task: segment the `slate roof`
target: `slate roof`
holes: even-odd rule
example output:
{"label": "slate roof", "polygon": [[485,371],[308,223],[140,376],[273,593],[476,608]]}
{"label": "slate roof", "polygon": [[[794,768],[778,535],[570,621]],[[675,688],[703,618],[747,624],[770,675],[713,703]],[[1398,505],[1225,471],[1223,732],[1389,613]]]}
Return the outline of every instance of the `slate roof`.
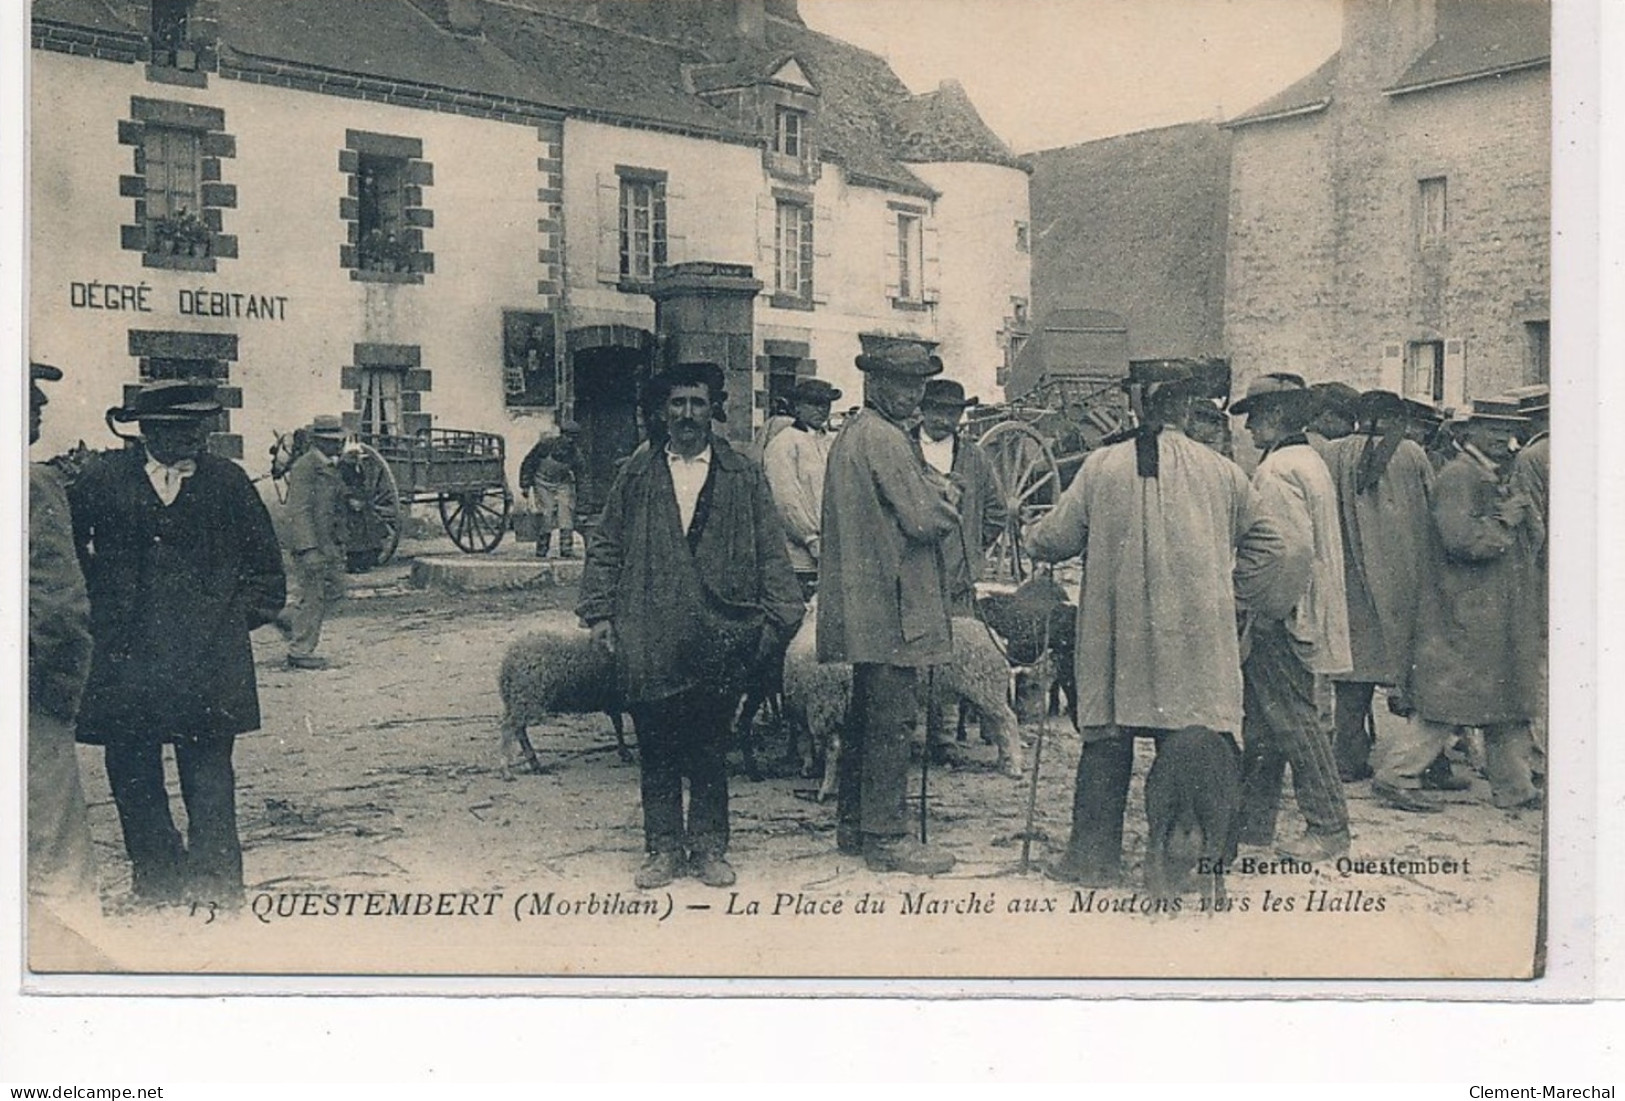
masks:
{"label": "slate roof", "polygon": [[1420,56],[1388,91],[1398,93],[1549,63],[1551,51],[1551,9],[1549,0],[1474,0],[1470,6],[1458,2],[1441,4],[1438,17],[1438,40]]}
{"label": "slate roof", "polygon": [[1080,307],[1110,313],[1128,326],[1128,354],[1135,359],[1201,357],[1223,351],[1223,301],[1232,136],[1211,122],[1197,122],[1159,128],[1028,154],[1033,167],[1030,185],[1033,315],[1047,324]]}
{"label": "slate roof", "polygon": [[1313,72],[1256,106],[1223,124],[1227,127],[1237,127],[1255,123],[1313,113],[1325,109],[1331,102],[1339,65],[1340,54],[1334,53]]}
{"label": "slate roof", "polygon": [[89,29],[104,33],[138,35],[142,32],[130,13],[124,12],[124,5],[111,5],[103,0],[35,0],[32,15],[34,19]]}
{"label": "slate roof", "polygon": [[913,162],[984,162],[1026,169],[1025,163],[1018,159],[987,125],[958,80],[945,80],[936,91],[909,98],[893,108],[901,144],[900,159]]}
{"label": "slate roof", "polygon": [[[482,0],[483,34],[456,35],[436,21],[434,0],[219,0],[221,54],[482,95],[606,121],[667,126],[741,143],[760,141],[698,92],[766,80],[793,56],[821,94],[816,142],[826,159],[841,163],[853,183],[932,197],[936,193],[907,167],[908,162],[963,160],[1022,166],[985,123],[956,82],[915,97],[880,56],[806,27],[792,0],[766,0],[765,41],[756,46],[719,30],[715,17],[693,0],[595,0]],[[145,34],[139,0],[33,0],[33,19],[124,34]]]}
{"label": "slate roof", "polygon": [[[1551,0],[1439,0],[1435,41],[1410,64],[1395,84],[1384,90],[1390,94],[1401,94],[1547,64],[1551,53]],[[1232,128],[1313,113],[1329,106],[1335,94],[1340,54],[1334,54],[1311,74],[1223,125]]]}

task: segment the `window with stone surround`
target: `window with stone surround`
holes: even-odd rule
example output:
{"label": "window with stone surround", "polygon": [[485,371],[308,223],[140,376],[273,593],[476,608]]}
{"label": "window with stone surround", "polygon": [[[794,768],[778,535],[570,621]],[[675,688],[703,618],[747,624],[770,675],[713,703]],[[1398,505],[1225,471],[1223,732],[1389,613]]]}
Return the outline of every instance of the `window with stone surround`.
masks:
{"label": "window with stone surround", "polygon": [[804,202],[780,198],[776,204],[774,305],[811,305],[813,281],[813,218],[811,205]]}
{"label": "window with stone surround", "polygon": [[231,385],[231,368],[238,358],[238,339],[235,334],[182,331],[130,330],[127,335],[129,355],[138,360],[138,382],[126,384],[124,398],[127,405],[140,385],[153,381],[171,379],[206,380],[216,383],[215,397],[225,407],[210,427],[209,451],[222,457],[240,460],[243,456],[243,438],[231,431],[231,411],[242,407],[241,387]]}
{"label": "window with stone surround", "polygon": [[655,268],[668,262],[666,174],[658,171],[623,168],[617,168],[620,184],[618,227],[619,274],[622,282],[652,283]]}
{"label": "window with stone surround", "polygon": [[898,291],[896,298],[913,303],[923,298],[922,271],[923,239],[922,218],[916,214],[898,212],[896,219],[897,227],[898,266],[897,283]]}
{"label": "window with stone surround", "polygon": [[216,271],[216,259],[237,257],[237,237],[223,233],[224,211],[237,205],[236,187],[222,181],[222,160],[236,156],[234,136],[224,132],[224,112],[195,104],[131,97],[131,117],[119,122],[119,142],[134,147],[134,173],[120,177],[120,193],[134,201],[134,221],[121,227],[121,247],[142,252],[145,266],[196,271]]}
{"label": "window with stone surround", "polygon": [[892,223],[886,230],[885,264],[885,294],[894,309],[906,311],[926,311],[936,299],[936,287],[940,280],[936,228],[927,224],[928,207],[903,201],[890,201],[887,206]]}
{"label": "window with stone surround", "polygon": [[422,399],[432,388],[432,373],[422,368],[421,351],[418,345],[361,343],[353,345],[353,363],[340,369],[340,386],[352,394],[352,408],[340,414],[346,431],[357,434],[374,446],[385,447],[388,439],[399,436],[410,436],[432,427],[433,417],[422,409]]}
{"label": "window with stone surround", "polygon": [[417,139],[347,130],[345,147],[340,153],[340,168],[347,176],[347,193],[340,201],[340,216],[346,227],[346,243],[340,246],[340,262],[357,281],[421,283],[425,274],[433,271],[433,255],[425,249],[424,230],[433,227],[433,212],[424,204],[424,189],[433,184],[432,165],[423,160],[422,142]]}
{"label": "window with stone surround", "polygon": [[1448,227],[1447,179],[1443,176],[1420,179],[1418,186],[1418,242],[1423,249],[1434,248],[1445,243]]}

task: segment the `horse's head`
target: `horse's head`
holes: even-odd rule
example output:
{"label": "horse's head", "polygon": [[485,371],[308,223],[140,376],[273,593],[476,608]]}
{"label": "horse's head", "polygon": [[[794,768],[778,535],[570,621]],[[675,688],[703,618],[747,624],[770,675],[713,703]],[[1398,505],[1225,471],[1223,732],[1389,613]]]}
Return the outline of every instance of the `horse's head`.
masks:
{"label": "horse's head", "polygon": [[301,428],[286,433],[275,430],[275,441],[270,449],[271,467],[270,473],[272,478],[279,481],[285,478],[296,460],[308,447],[308,441],[305,430]]}

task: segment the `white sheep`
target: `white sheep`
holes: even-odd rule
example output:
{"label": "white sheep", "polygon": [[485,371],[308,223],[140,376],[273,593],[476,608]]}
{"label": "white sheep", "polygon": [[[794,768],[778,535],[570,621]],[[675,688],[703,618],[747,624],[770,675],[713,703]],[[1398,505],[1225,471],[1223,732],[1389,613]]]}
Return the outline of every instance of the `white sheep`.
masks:
{"label": "white sheep", "polygon": [[592,643],[589,630],[563,624],[529,633],[510,645],[501,664],[498,680],[503,706],[501,725],[501,753],[505,770],[524,761],[534,773],[544,772],[528,736],[527,726],[560,714],[609,714],[614,726],[618,752],[624,762],[634,759],[625,737],[622,716],[625,707],[618,690],[613,656]]}
{"label": "white sheep", "polygon": [[[825,764],[818,798],[823,801],[835,793],[838,785],[836,767],[851,694],[851,665],[839,663],[819,664],[816,653],[816,606],[814,602],[787,651],[784,670],[784,706],[792,731],[805,738],[805,761],[810,772],[820,752]],[[970,702],[979,712],[984,729],[998,747],[1000,768],[1008,775],[1019,778],[1025,769],[1018,721],[1009,704],[1010,669],[982,623],[970,617],[953,618],[953,662],[938,668],[931,682],[944,703]],[[920,687],[923,693],[929,680],[922,670]]]}

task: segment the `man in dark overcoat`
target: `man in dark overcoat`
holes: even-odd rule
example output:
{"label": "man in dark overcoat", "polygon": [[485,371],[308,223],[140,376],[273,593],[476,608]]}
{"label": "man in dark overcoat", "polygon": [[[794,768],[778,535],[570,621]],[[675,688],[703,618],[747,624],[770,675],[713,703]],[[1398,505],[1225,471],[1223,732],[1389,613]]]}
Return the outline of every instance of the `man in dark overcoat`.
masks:
{"label": "man in dark overcoat", "polygon": [[1357,433],[1330,441],[1323,454],[1337,489],[1344,558],[1352,668],[1334,677],[1335,711],[1333,747],[1340,776],[1347,783],[1371,777],[1369,758],[1375,726],[1371,708],[1376,687],[1400,685],[1410,665],[1417,610],[1422,598],[1428,555],[1433,468],[1421,445],[1407,436],[1405,401],[1395,393],[1375,389],[1359,396]]}
{"label": "man in dark overcoat", "polygon": [[[160,902],[183,898],[229,904],[240,901],[244,875],[236,819],[232,754],[236,736],[259,728],[260,716],[249,631],[274,621],[285,600],[285,582],[279,549],[266,508],[240,466],[204,451],[210,425],[221,409],[209,384],[175,380],[147,384],[124,407],[108,411],[109,424],[138,422],[140,445],[99,455],[88,464],[71,489],[74,539],[89,593],[94,650],[76,730],[79,742],[104,746],[107,771],[131,864],[133,892],[141,899]],[[172,743],[189,827],[184,844],[171,816],[163,762],[164,743]]]}
{"label": "man in dark overcoat", "polygon": [[911,736],[918,710],[916,683],[919,669],[951,661],[951,626],[942,542],[958,528],[957,493],[947,478],[928,468],[909,428],[928,379],[943,367],[918,344],[898,343],[857,357],[856,364],[865,374],[865,407],[844,424],[831,448],[825,475],[817,630],[818,661],[852,663],[853,675],[847,732],[838,763],[837,845],[841,852],[862,855],[871,871],[937,874],[950,870],[955,862],[949,853],[911,838],[904,803]]}
{"label": "man in dark overcoat", "polygon": [[[588,545],[577,612],[596,642],[615,655],[619,681],[639,739],[641,786],[647,858],[634,879],[639,889],[657,889],[688,871],[710,887],[727,887],[736,881],[726,857],[729,833],[726,755],[730,720],[744,690],[744,674],[782,646],[799,625],[805,611],[785,547],[784,531],[762,470],[712,433],[712,421],[721,404],[720,373],[711,364],[687,363],[669,368],[651,380],[649,407],[661,417],[663,444],[639,448],[620,468]],[[685,778],[690,788],[686,824],[682,789]]]}
{"label": "man in dark overcoat", "polygon": [[1441,470],[1433,486],[1427,587],[1419,601],[1412,663],[1400,695],[1414,713],[1409,724],[1379,731],[1375,747],[1373,792],[1381,802],[1409,812],[1436,809],[1420,793],[1422,772],[1448,744],[1459,726],[1482,730],[1493,803],[1507,809],[1538,805],[1542,798],[1534,780],[1536,750],[1529,724],[1538,711],[1541,643],[1537,626],[1542,603],[1538,558],[1545,541],[1545,524],[1538,505],[1512,478],[1513,441],[1528,422],[1516,415],[1476,410],[1462,422],[1462,451]]}

